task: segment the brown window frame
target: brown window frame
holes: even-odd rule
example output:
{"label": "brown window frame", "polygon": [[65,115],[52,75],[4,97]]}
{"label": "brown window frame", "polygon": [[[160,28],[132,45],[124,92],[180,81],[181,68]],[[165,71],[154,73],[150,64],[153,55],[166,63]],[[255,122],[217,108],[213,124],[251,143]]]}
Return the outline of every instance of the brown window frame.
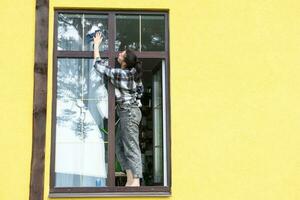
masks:
{"label": "brown window frame", "polygon": [[[51,151],[50,176],[50,186],[49,197],[90,197],[113,196],[167,196],[171,195],[171,148],[170,125],[170,86],[169,47],[169,15],[168,10],[152,11],[130,10],[81,10],[59,9],[54,9],[54,28],[53,61],[53,70],[52,109],[52,120]],[[134,51],[139,58],[159,58],[164,59],[166,63],[165,76],[166,77],[165,86],[166,125],[167,177],[167,186],[147,186],[133,187],[115,186],[115,141],[115,127],[115,114],[114,110],[115,104],[115,99],[113,87],[111,83],[108,84],[108,94],[109,106],[108,110],[109,114],[108,119],[108,131],[112,133],[108,135],[108,170],[107,187],[62,187],[56,188],[54,187],[55,175],[55,155],[56,109],[56,87],[57,59],[62,58],[93,58],[93,51],[61,51],[57,50],[57,27],[58,15],[59,13],[72,14],[104,14],[108,15],[108,27],[109,39],[108,50],[101,53],[101,57],[105,57],[108,58],[110,66],[115,66],[115,59],[119,52],[115,52],[115,34],[116,30],[115,26],[116,21],[115,16],[118,14],[159,14],[165,16],[165,51]]]}

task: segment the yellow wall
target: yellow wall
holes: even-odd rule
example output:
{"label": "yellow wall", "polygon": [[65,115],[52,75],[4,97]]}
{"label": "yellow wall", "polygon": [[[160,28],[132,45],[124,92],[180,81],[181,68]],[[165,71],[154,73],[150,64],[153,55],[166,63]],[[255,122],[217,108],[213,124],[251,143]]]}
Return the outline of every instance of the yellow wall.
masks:
{"label": "yellow wall", "polygon": [[[48,199],[50,162],[51,107],[53,27],[53,7],[108,8],[170,8],[171,97],[172,147],[172,195],[170,199],[178,200],[189,199],[221,200],[300,200],[300,194],[300,68],[300,2],[296,0],[268,0],[264,1],[254,0],[187,0],[183,1],[159,0],[134,0],[130,1],[114,0],[79,0],[75,1],[65,0],[50,1],[48,106],[45,177],[45,200]],[[34,39],[34,1],[1,0],[0,17],[0,38],[1,50],[0,69],[1,100],[0,108],[1,114],[0,131],[1,135],[0,148],[1,156],[0,173],[1,177],[0,200],[28,199],[30,170],[32,126]],[[161,199],[159,198],[139,198],[143,199]]]}
{"label": "yellow wall", "polygon": [[1,87],[0,94],[0,183],[0,200],[23,200],[28,199],[29,191],[30,169],[32,137],[32,121],[33,99],[33,75],[34,71],[33,67],[34,59],[34,37],[35,15],[35,9],[34,0],[23,1],[17,0],[0,0],[0,83]]}

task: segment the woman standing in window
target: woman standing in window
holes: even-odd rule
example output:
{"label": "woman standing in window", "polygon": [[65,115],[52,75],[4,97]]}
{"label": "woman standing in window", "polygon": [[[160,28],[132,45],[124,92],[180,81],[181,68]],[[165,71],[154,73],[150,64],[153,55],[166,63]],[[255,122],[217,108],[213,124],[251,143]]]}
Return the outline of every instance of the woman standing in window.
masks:
{"label": "woman standing in window", "polygon": [[117,105],[117,113],[120,120],[117,127],[116,142],[116,154],[121,166],[123,170],[126,170],[127,178],[126,186],[140,186],[140,178],[142,178],[142,168],[141,153],[139,145],[139,125],[142,115],[139,108],[141,105],[140,101],[143,91],[143,85],[141,80],[142,72],[141,63],[137,58],[133,51],[129,50],[126,50],[118,54],[118,62],[122,68],[112,68],[105,66],[103,60],[100,59],[99,47],[102,41],[102,37],[98,31],[94,38],[94,67],[99,73],[108,77],[115,88],[115,92]]}

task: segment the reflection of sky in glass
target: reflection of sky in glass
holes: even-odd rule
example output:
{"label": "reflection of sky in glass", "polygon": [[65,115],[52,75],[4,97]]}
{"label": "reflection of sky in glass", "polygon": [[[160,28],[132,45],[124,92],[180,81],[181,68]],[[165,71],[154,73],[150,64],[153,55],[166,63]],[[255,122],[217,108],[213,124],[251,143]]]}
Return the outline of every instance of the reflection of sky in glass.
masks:
{"label": "reflection of sky in glass", "polygon": [[104,38],[102,43],[100,47],[100,51],[108,50],[108,19],[107,15],[97,15],[75,14],[58,14],[58,25],[57,48],[58,50],[81,51],[93,51],[93,42],[88,42],[86,35],[96,30],[100,30],[103,34]]}

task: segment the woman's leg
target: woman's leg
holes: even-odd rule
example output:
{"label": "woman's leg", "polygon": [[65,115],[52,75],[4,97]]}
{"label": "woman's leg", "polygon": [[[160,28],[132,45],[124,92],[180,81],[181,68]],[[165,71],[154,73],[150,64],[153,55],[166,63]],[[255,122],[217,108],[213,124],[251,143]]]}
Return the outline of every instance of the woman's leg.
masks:
{"label": "woman's leg", "polygon": [[130,186],[133,182],[133,176],[132,172],[127,164],[127,157],[125,156],[124,141],[123,143],[124,137],[124,136],[128,130],[128,122],[130,115],[131,117],[130,111],[127,107],[127,109],[122,109],[118,108],[119,121],[117,126],[116,137],[116,155],[119,162],[122,168],[122,170],[126,170],[127,180],[125,186]]}
{"label": "woman's leg", "polygon": [[115,150],[117,159],[119,162],[121,166],[122,170],[124,170],[128,168],[126,162],[126,158],[124,153],[124,149],[122,141],[122,134],[121,119],[120,120],[116,128],[116,137]]}
{"label": "woman's leg", "polygon": [[138,186],[140,185],[139,181],[142,176],[142,166],[141,153],[139,145],[139,123],[141,119],[141,111],[137,108],[131,108],[128,115],[127,119],[122,122],[124,122],[123,127],[124,127],[123,131],[124,134],[121,141],[122,141],[124,149],[124,152],[128,169],[127,170],[130,179],[132,177],[131,181],[129,178],[128,184],[127,182],[126,186]]}

